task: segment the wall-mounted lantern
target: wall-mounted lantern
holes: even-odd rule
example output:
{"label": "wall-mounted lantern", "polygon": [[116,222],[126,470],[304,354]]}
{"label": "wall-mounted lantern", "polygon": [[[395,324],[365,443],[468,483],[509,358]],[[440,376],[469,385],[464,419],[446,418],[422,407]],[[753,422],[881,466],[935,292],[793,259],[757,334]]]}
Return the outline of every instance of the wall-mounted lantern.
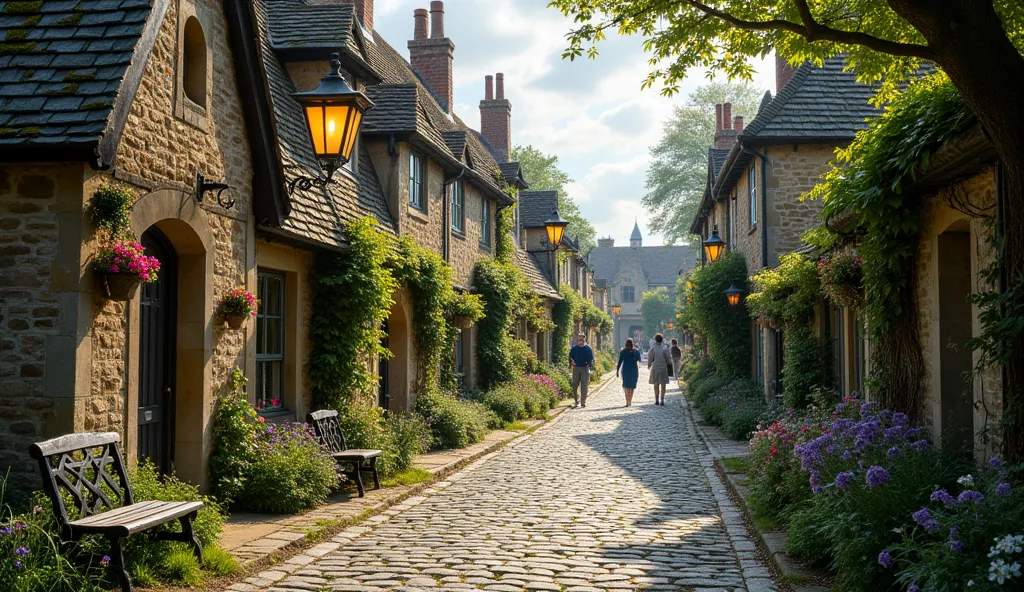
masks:
{"label": "wall-mounted lantern", "polygon": [[726,243],[718,236],[717,226],[715,226],[712,233],[711,237],[703,241],[703,246],[709,262],[713,263],[719,260],[726,247]]}
{"label": "wall-mounted lantern", "polygon": [[728,302],[733,308],[739,304],[740,300],[743,290],[737,287],[733,281],[729,288],[724,291],[727,297]]}

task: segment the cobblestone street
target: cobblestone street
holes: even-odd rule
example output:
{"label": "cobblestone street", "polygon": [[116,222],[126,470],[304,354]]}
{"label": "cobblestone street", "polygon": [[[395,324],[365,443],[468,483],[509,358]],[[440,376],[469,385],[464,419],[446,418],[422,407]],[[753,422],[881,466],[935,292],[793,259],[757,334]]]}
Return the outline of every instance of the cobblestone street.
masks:
{"label": "cobblestone street", "polygon": [[655,407],[646,372],[642,370],[633,408],[625,408],[617,379],[589,402],[588,407],[567,411],[560,420],[381,515],[292,560],[278,572],[267,572],[231,589],[366,591],[396,589],[478,589],[498,591],[542,590],[580,592],[604,590],[776,590],[766,569],[759,563],[740,517],[713,468],[712,459],[682,404],[678,389],[670,388],[667,407]]}

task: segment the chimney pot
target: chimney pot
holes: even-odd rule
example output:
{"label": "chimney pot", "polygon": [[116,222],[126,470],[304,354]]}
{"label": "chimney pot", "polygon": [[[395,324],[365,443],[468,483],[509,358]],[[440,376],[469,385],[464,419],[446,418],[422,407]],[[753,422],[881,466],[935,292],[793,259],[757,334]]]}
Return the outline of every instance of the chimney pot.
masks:
{"label": "chimney pot", "polygon": [[504,73],[497,73],[495,77],[496,87],[496,93],[491,95],[491,76],[486,76],[487,86],[485,93],[485,100],[480,103],[480,111],[481,123],[480,131],[494,149],[495,157],[498,162],[508,162],[511,154],[511,106],[504,96]]}
{"label": "chimney pot", "polygon": [[734,128],[737,134],[738,135],[742,134],[743,130],[744,122],[744,118],[741,116],[734,116]]}
{"label": "chimney pot", "polygon": [[776,96],[785,87],[795,74],[795,70],[784,57],[780,56],[776,51]]}
{"label": "chimney pot", "polygon": [[723,119],[722,121],[723,113],[723,104],[716,104],[716,131],[719,131],[723,129]]}
{"label": "chimney pot", "polygon": [[723,114],[722,118],[723,124],[723,129],[731,129],[732,119],[732,107],[731,103],[726,102],[723,106]]}
{"label": "chimney pot", "polygon": [[414,39],[418,40],[427,38],[428,18],[428,11],[425,9],[414,9]]}
{"label": "chimney pot", "polygon": [[496,73],[496,100],[502,100],[505,98],[504,93],[504,77],[503,73]]}
{"label": "chimney pot", "polygon": [[485,100],[489,101],[493,99],[494,95],[493,80],[493,76],[489,75],[485,75]]}
{"label": "chimney pot", "polygon": [[440,39],[445,37],[444,18],[444,5],[443,1],[437,0],[431,1],[430,9],[431,31],[430,37],[433,39]]}

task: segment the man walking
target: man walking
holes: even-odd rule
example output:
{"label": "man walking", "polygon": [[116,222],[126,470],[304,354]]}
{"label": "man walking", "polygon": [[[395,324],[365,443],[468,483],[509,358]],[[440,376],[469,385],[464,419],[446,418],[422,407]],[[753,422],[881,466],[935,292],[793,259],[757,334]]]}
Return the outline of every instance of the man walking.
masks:
{"label": "man walking", "polygon": [[572,374],[572,386],[575,403],[573,407],[581,406],[585,408],[588,392],[591,369],[595,358],[592,348],[586,342],[585,334],[579,334],[577,338],[577,344],[572,347],[569,355]]}

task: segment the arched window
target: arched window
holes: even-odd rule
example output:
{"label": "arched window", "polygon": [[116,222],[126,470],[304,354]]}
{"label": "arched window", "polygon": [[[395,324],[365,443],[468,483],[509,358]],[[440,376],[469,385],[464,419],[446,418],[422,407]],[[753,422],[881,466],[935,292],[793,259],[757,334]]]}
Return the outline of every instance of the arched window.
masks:
{"label": "arched window", "polygon": [[182,83],[185,96],[194,103],[204,108],[206,107],[207,85],[207,49],[204,32],[198,19],[194,17],[189,17],[186,22],[184,30],[182,62]]}

